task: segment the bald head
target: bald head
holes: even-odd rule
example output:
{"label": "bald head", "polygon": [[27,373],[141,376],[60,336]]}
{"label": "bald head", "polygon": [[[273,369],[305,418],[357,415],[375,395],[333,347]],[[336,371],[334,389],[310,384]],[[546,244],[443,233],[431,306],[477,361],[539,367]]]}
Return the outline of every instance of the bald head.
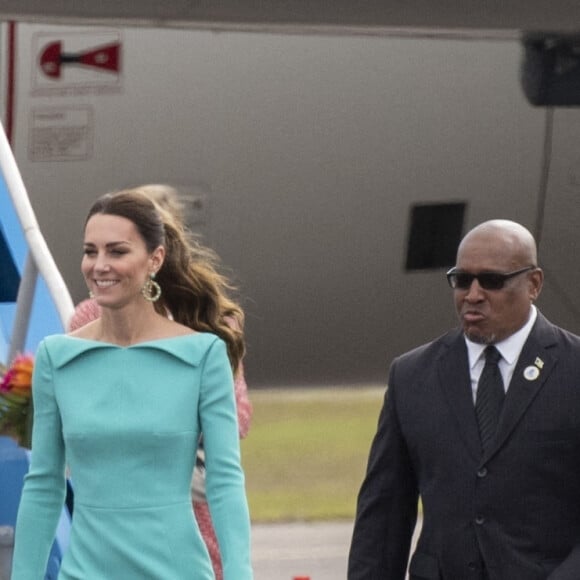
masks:
{"label": "bald head", "polygon": [[533,236],[529,230],[517,222],[501,219],[497,219],[484,222],[470,230],[460,243],[458,250],[458,259],[467,246],[471,246],[475,243],[490,252],[500,252],[513,268],[537,265],[537,252],[536,243]]}

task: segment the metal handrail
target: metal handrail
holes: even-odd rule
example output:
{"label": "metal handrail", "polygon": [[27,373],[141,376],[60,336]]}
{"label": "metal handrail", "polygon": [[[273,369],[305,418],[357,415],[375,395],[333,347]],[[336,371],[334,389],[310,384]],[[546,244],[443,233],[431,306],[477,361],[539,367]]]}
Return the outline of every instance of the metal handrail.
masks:
{"label": "metal handrail", "polygon": [[[45,281],[49,293],[54,303],[63,327],[65,329],[74,311],[74,304],[64,280],[54,260],[46,242],[41,232],[15,159],[2,124],[0,122],[0,170],[3,175],[11,198],[27,242],[30,254],[35,268],[27,268],[29,274],[35,278],[34,269],[38,271]],[[24,320],[15,319],[14,328],[27,327],[28,319]],[[21,316],[30,316],[30,308],[19,306],[17,312],[22,312]],[[18,300],[29,300],[29,292],[24,292],[22,297],[19,291]],[[11,345],[11,351],[19,345]]]}

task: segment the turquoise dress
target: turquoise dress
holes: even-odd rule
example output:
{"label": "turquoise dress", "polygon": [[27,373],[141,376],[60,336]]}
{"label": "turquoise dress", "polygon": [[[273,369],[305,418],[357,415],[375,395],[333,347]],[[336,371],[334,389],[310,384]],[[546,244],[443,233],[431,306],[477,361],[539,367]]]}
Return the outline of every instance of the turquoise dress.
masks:
{"label": "turquoise dress", "polygon": [[206,456],[207,496],[221,552],[225,580],[251,580],[250,525],[241,464],[232,375],[224,342],[213,334],[200,333],[140,343],[127,347],[61,335],[48,337],[40,344],[35,361],[33,387],[35,410],[31,465],[25,483],[17,523],[12,580],[42,580],[65,494],[65,465],[69,467],[75,491],[75,504],[70,540],[61,565],[59,580],[209,580],[214,578],[209,556],[192,512],[190,486],[198,438],[203,431]]}

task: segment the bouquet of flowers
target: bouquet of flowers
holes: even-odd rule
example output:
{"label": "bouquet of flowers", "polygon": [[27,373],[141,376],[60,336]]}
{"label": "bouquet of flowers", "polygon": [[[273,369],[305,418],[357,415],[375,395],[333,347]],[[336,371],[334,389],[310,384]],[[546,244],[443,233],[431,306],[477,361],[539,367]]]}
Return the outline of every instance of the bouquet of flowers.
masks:
{"label": "bouquet of flowers", "polygon": [[32,382],[33,359],[32,355],[18,355],[8,368],[0,366],[0,433],[14,437],[21,446],[30,448],[33,412],[32,405],[32,392],[31,388]]}

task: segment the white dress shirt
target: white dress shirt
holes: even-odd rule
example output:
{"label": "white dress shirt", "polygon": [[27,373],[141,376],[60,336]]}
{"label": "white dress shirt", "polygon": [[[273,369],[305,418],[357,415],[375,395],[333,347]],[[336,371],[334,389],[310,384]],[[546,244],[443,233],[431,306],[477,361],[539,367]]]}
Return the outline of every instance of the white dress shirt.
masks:
{"label": "white dress shirt", "polygon": [[[531,306],[529,319],[522,328],[502,341],[494,344],[501,356],[498,366],[502,376],[505,391],[507,392],[517,362],[522,349],[528,337],[534,323],[537,317],[537,311],[534,305]],[[485,363],[485,349],[488,345],[474,342],[465,337],[468,353],[472,393],[474,402],[476,397],[478,382]]]}

